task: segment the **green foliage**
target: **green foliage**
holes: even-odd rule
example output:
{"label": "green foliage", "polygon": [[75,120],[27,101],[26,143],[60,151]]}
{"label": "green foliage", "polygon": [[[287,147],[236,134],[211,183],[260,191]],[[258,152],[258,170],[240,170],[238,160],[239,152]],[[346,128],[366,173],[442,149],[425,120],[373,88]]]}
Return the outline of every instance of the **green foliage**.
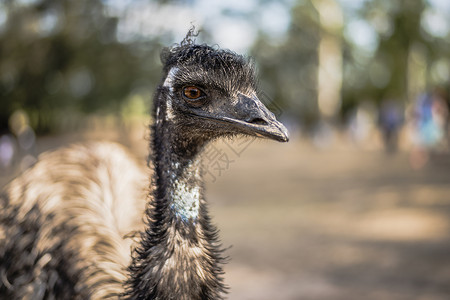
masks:
{"label": "green foliage", "polygon": [[[282,43],[272,43],[270,36],[260,33],[257,41],[252,48],[252,55],[256,57],[260,67],[262,84],[270,96],[302,123],[308,127],[322,117],[317,103],[318,87],[317,75],[320,64],[318,56],[321,39],[327,34],[333,34],[341,44],[342,75],[341,104],[339,113],[343,118],[361,102],[370,101],[380,104],[383,100],[390,99],[403,102],[414,100],[418,93],[431,89],[437,85],[444,85],[444,89],[449,89],[446,73],[450,72],[450,60],[448,53],[450,38],[434,36],[424,29],[424,14],[431,9],[429,2],[422,0],[366,0],[364,5],[354,11],[344,11],[344,25],[340,32],[327,32],[324,20],[320,20],[318,8],[323,3],[339,2],[331,0],[296,0],[291,9],[291,24]],[[375,39],[370,49],[365,49],[353,41],[353,35],[357,32],[343,33],[352,20],[359,20],[374,31]],[[417,62],[417,56],[424,62]]]}
{"label": "green foliage", "polygon": [[[355,17],[365,20],[377,33],[377,44],[372,53],[365,54],[348,40],[347,40],[344,59],[346,72],[343,87],[343,114],[362,101],[369,100],[379,103],[387,99],[403,102],[413,101],[417,94],[431,89],[435,86],[445,84],[448,90],[448,82],[433,81],[430,66],[440,59],[445,59],[449,64],[448,53],[449,42],[439,37],[434,37],[424,29],[424,13],[430,9],[429,2],[422,0],[372,0],[367,2]],[[415,57],[419,54],[423,58],[422,66],[418,66]],[[356,78],[357,82],[348,78]]]}
{"label": "green foliage", "polygon": [[317,102],[317,79],[318,51],[320,27],[317,10],[310,1],[299,1],[291,10],[291,24],[287,32],[285,41],[281,44],[275,44],[271,43],[270,38],[261,33],[256,43],[252,48],[252,56],[255,57],[258,64],[261,76],[261,85],[269,94],[285,111],[302,120],[303,124],[307,126],[312,125],[318,117]]}
{"label": "green foliage", "polygon": [[128,43],[119,43],[116,38],[117,18],[108,15],[102,1],[98,0],[56,1],[35,1],[28,5],[23,5],[13,2],[6,2],[0,9],[6,11],[7,21],[0,32],[0,129],[6,129],[9,116],[18,109],[23,109],[29,114],[31,124],[39,133],[57,130],[64,119],[78,115],[95,112],[110,113],[118,112],[124,99],[131,93],[144,87],[149,88],[157,79],[153,76],[159,76],[159,63],[156,58],[161,47],[157,41]]}
{"label": "green foliage", "polygon": [[[141,114],[136,110],[148,108],[151,92],[158,82],[160,74],[159,54],[162,44],[173,41],[172,37],[155,34],[153,38],[119,40],[117,32],[121,19],[109,11],[108,1],[98,0],[30,0],[26,1],[0,1],[0,132],[7,129],[9,116],[15,111],[22,110],[28,114],[31,126],[41,133],[59,129],[66,120],[80,120],[79,116],[92,113],[115,114],[127,118],[132,114]],[[329,51],[329,55],[336,55],[342,68],[336,71],[342,80],[341,95],[337,113],[343,117],[362,101],[371,101],[378,104],[387,98],[405,102],[411,100],[418,93],[440,84],[448,89],[448,73],[450,73],[449,36],[432,35],[427,28],[426,15],[433,12],[427,0],[368,0],[355,10],[344,12],[343,24],[330,29],[327,19],[330,11],[339,10],[339,0],[296,0],[282,2],[290,12],[290,24],[283,36],[275,37],[261,28],[250,51],[259,67],[264,94],[287,114],[311,129],[324,114],[318,102],[321,94],[327,96],[320,84],[321,58],[328,53],[322,51],[324,38],[330,39],[339,50]],[[359,20],[374,32],[373,45],[368,49],[356,44],[348,25],[354,20]],[[258,27],[258,13],[225,10],[221,13],[227,18],[244,19]],[[211,29],[206,21],[201,33],[212,43],[218,42]],[[167,5],[191,5],[178,1],[156,1],[161,8]],[[261,6],[274,0],[260,0]],[[340,84],[340,78],[334,82]],[[7,16],[3,23],[2,16]]]}

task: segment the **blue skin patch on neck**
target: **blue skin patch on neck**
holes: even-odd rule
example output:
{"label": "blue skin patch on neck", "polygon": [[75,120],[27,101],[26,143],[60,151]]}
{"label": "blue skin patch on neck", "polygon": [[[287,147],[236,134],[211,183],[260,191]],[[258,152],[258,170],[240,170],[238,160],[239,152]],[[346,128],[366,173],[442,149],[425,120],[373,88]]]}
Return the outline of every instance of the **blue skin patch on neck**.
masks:
{"label": "blue skin patch on neck", "polygon": [[193,220],[194,222],[198,217],[199,213],[200,201],[200,187],[187,185],[185,182],[176,180],[173,185],[173,188],[171,193],[172,201],[173,201],[171,207],[174,210],[175,214],[182,218],[185,221]]}

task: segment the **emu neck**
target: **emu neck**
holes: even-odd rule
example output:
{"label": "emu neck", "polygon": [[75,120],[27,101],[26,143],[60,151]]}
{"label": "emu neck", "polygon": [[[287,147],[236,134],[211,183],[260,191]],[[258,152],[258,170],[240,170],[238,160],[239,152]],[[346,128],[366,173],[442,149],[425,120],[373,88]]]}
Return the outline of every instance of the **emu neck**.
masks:
{"label": "emu neck", "polygon": [[156,183],[156,192],[155,197],[168,205],[168,212],[170,216],[187,224],[194,224],[198,221],[200,212],[200,203],[202,200],[203,189],[201,171],[201,160],[200,156],[201,148],[196,145],[189,147],[189,149],[184,148],[179,144],[184,144],[175,137],[169,134],[165,134],[163,140],[159,140],[158,147],[154,148],[155,160],[154,164],[155,170],[154,182]]}
{"label": "emu neck", "polygon": [[157,121],[153,128],[153,137],[152,144],[153,150],[154,176],[153,180],[154,186],[153,200],[146,211],[148,227],[141,235],[141,241],[133,256],[132,263],[129,268],[130,276],[127,295],[132,299],[177,299],[184,300],[207,299],[222,299],[221,295],[225,290],[222,280],[222,253],[217,237],[217,230],[210,223],[205,202],[202,197],[203,191],[200,167],[200,154],[205,144],[198,140],[188,139],[182,134],[176,134],[176,130],[171,123]]}
{"label": "emu neck", "polygon": [[207,143],[206,139],[185,130],[180,130],[179,121],[174,116],[172,109],[172,104],[173,91],[167,88],[159,92],[161,96],[156,98],[156,106],[155,117],[156,121],[153,127],[152,148],[154,157],[153,162],[155,171],[154,182],[156,185],[155,199],[168,205],[169,215],[182,220],[186,223],[194,223],[198,221],[200,212],[201,198],[203,188],[202,183],[200,154]]}

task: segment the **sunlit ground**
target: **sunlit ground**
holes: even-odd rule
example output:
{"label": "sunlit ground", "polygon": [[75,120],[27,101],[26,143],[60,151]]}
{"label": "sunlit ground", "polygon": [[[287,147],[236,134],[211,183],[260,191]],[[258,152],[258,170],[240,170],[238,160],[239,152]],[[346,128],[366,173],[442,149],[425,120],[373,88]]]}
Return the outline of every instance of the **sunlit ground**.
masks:
{"label": "sunlit ground", "polygon": [[409,165],[408,155],[404,153],[388,156],[382,152],[357,151],[349,149],[318,151],[304,143],[295,141],[287,145],[267,143],[255,143],[231,169],[215,184],[210,184],[208,196],[213,200],[213,211],[222,233],[225,245],[233,245],[229,252],[232,259],[227,269],[227,281],[232,287],[230,299],[406,299],[450,299],[450,237],[449,232],[450,196],[450,157],[440,157],[420,171],[413,171]]}
{"label": "sunlit ground", "polygon": [[[435,154],[422,169],[412,169],[408,152],[388,154],[380,150],[362,150],[345,143],[319,150],[303,139],[294,139],[287,144],[259,140],[251,143],[239,155],[230,152],[225,143],[216,143],[208,155],[211,160],[221,156],[210,156],[215,152],[228,155],[229,163],[219,175],[212,162],[209,167],[216,176],[207,178],[207,195],[214,221],[220,229],[224,247],[232,246],[227,252],[231,259],[226,267],[226,282],[230,287],[229,299],[282,300],[298,299],[387,300],[446,300],[450,298],[450,156],[443,154]],[[127,130],[37,138],[36,152],[87,138],[103,138],[120,141],[129,147],[145,166],[146,147],[145,130],[138,126],[138,130]]]}

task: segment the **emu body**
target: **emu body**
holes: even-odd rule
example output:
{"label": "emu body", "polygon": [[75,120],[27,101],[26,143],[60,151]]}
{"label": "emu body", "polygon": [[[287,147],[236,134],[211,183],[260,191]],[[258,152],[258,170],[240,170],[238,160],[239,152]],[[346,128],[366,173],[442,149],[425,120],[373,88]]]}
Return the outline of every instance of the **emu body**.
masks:
{"label": "emu body", "polygon": [[125,270],[130,261],[130,250],[131,240],[122,237],[133,229],[138,229],[133,225],[141,219],[144,208],[146,187],[148,180],[145,175],[122,147],[108,143],[89,143],[85,145],[77,145],[41,155],[38,162],[30,169],[9,184],[0,197],[0,299],[102,299],[123,293],[123,283],[127,277]]}
{"label": "emu body", "polygon": [[[149,188],[145,188],[145,176],[121,148],[110,144],[97,143],[60,150],[40,157],[37,164],[10,184],[0,197],[0,296],[15,299],[102,299],[111,298],[176,300],[221,299],[226,291],[222,277],[223,257],[216,228],[211,224],[203,194],[201,154],[207,144],[214,139],[239,135],[252,135],[282,141],[288,141],[286,129],[257,98],[255,72],[249,60],[230,51],[214,49],[205,45],[196,45],[188,38],[178,46],[166,49],[162,56],[164,66],[162,79],[154,98],[152,134],[150,145],[153,173]],[[133,244],[123,237],[142,216],[144,220],[138,239]]]}

